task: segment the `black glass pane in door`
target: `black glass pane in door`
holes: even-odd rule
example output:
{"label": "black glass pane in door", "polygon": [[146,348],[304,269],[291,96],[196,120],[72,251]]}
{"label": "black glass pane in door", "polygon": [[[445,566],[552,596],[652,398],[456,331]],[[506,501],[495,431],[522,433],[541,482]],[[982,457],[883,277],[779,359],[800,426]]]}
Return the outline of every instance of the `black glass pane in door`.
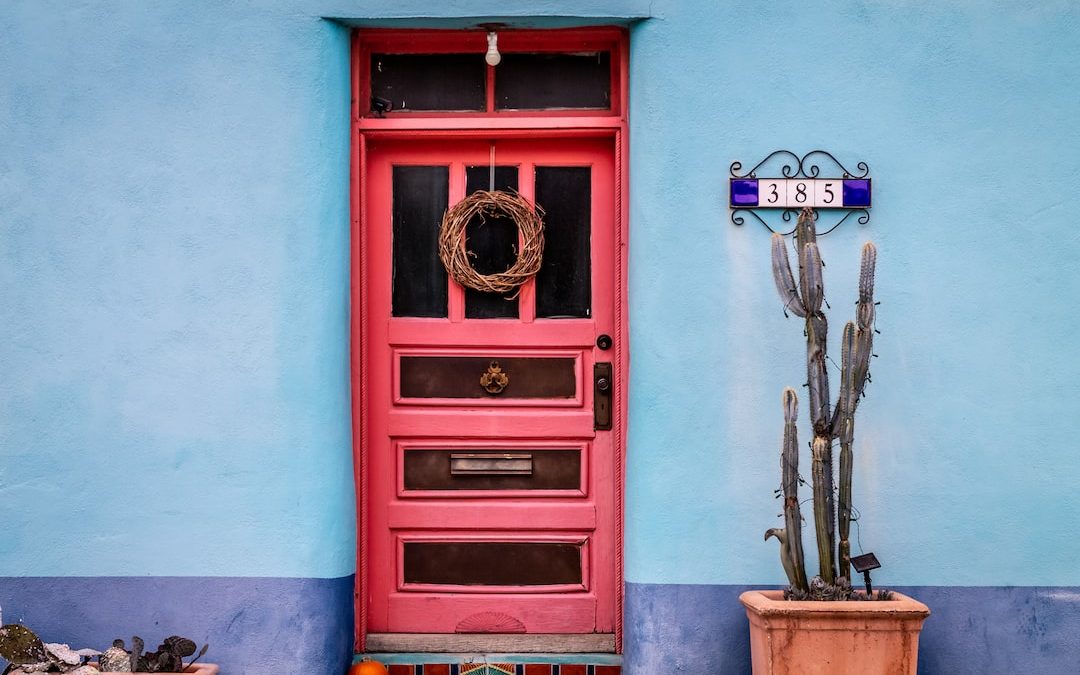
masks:
{"label": "black glass pane in door", "polygon": [[536,316],[542,318],[588,318],[591,313],[591,167],[541,167],[535,169],[535,201],[545,212],[545,244],[542,265],[536,279]]}
{"label": "black glass pane in door", "polygon": [[442,218],[448,206],[449,166],[394,166],[392,174],[392,223],[393,247],[392,315],[396,317],[447,317],[448,285],[447,274],[438,256],[438,236]]}
{"label": "black glass pane in door", "polygon": [[[465,231],[467,250],[474,255],[468,256],[474,267],[480,274],[491,274],[507,270],[516,260],[518,248],[518,230],[510,218],[489,218],[485,220],[475,218],[467,224]],[[475,319],[498,318],[518,318],[518,299],[508,300],[501,294],[473,290],[467,288],[465,296],[465,317]],[[468,166],[466,170],[466,193],[471,194],[479,190],[489,190],[492,186],[490,166]],[[494,190],[518,190],[518,166],[496,166],[494,174]]]}
{"label": "black glass pane in door", "polygon": [[371,97],[389,101],[392,110],[435,111],[483,111],[486,106],[486,65],[482,54],[373,54],[371,58]]}

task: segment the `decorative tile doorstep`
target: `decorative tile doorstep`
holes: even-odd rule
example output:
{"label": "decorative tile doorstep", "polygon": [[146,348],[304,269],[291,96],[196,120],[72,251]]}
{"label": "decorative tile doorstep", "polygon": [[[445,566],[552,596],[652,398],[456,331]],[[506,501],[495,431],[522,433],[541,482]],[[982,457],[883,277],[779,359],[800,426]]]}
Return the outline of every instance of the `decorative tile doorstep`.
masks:
{"label": "decorative tile doorstep", "polygon": [[[467,668],[479,669],[485,666],[512,667],[509,675],[517,675],[517,665],[564,666],[592,666],[605,668],[592,674],[582,671],[586,675],[614,675],[622,664],[622,655],[609,653],[444,653],[372,652],[355,655],[355,660],[369,658],[387,665],[422,666],[428,668],[423,675],[442,675],[442,670],[430,670],[434,667],[456,665]],[[489,675],[481,670],[474,671],[458,671],[456,675]],[[576,675],[575,669],[554,671],[550,675]],[[547,670],[535,670],[535,675],[548,675]],[[534,675],[533,671],[522,671],[523,675]],[[418,668],[411,675],[422,675]],[[494,674],[507,675],[495,669]]]}
{"label": "decorative tile doorstep", "polygon": [[388,665],[389,675],[620,675],[620,665],[586,664],[512,663],[482,663],[448,663],[392,664]]}

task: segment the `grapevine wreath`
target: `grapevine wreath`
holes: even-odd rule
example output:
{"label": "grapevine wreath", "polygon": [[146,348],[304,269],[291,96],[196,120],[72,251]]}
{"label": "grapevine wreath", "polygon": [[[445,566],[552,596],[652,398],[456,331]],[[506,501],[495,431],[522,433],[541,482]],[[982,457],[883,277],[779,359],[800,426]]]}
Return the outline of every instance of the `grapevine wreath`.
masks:
{"label": "grapevine wreath", "polygon": [[[540,270],[544,245],[542,210],[515,192],[495,191],[477,191],[464,198],[445,212],[441,225],[439,240],[439,256],[448,273],[458,283],[475,290],[509,295],[508,300],[516,297],[522,285]],[[467,250],[465,232],[466,225],[477,215],[484,223],[490,217],[507,216],[516,224],[521,236],[521,245],[515,262],[505,271],[485,275],[476,271],[468,259],[475,254]]]}

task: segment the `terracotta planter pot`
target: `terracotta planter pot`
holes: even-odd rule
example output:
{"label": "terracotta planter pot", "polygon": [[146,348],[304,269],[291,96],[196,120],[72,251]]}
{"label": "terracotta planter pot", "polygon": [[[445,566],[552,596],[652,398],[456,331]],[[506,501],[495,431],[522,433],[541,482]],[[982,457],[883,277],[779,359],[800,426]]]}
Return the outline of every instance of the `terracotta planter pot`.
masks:
{"label": "terracotta planter pot", "polygon": [[[192,675],[218,675],[220,670],[218,664],[206,663],[197,663],[187,668],[182,672]],[[99,675],[140,675],[140,673],[117,673],[102,671]]]}
{"label": "terracotta planter pot", "polygon": [[753,675],[914,675],[917,671],[918,640],[923,622],[930,613],[927,606],[895,591],[890,601],[854,601],[834,602],[784,601],[782,591],[748,591],[739,596],[749,619]]}

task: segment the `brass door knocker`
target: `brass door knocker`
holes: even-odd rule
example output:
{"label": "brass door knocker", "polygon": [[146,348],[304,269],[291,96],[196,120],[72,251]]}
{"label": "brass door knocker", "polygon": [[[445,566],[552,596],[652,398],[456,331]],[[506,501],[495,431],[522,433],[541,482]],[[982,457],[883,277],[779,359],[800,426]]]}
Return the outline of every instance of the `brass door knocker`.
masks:
{"label": "brass door knocker", "polygon": [[480,386],[487,392],[491,394],[499,394],[506,388],[509,383],[509,376],[502,371],[498,361],[491,361],[487,370],[480,378]]}

